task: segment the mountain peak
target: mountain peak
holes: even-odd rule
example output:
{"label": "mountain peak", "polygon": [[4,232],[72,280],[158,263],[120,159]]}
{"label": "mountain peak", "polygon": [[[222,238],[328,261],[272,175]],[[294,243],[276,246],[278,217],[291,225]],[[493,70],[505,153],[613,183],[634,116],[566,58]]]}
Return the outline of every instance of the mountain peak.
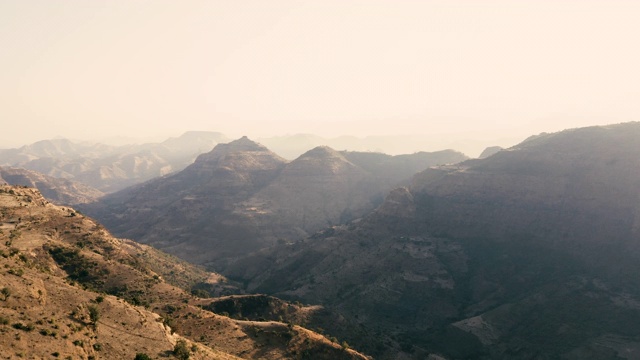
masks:
{"label": "mountain peak", "polygon": [[344,156],[337,151],[327,146],[318,146],[301,155],[298,159],[311,158],[339,158],[345,161],[348,161]]}
{"label": "mountain peak", "polygon": [[200,155],[195,161],[198,162],[213,160],[235,153],[252,152],[269,153],[278,158],[278,156],[262,145],[249,139],[248,137],[244,136],[231,142],[217,144],[211,152]]}
{"label": "mountain peak", "polygon": [[226,144],[221,144],[215,147],[225,148],[228,151],[270,151],[266,147],[256,142],[251,140],[247,136],[243,136],[240,138],[232,141]]}
{"label": "mountain peak", "polygon": [[264,146],[251,140],[247,136],[241,138],[225,144],[219,144],[214,147],[212,151],[199,155],[194,164],[202,165],[207,164],[205,167],[211,166],[218,167],[226,167],[238,169],[243,168],[251,169],[260,168],[279,168],[286,163],[286,160],[274,153]]}

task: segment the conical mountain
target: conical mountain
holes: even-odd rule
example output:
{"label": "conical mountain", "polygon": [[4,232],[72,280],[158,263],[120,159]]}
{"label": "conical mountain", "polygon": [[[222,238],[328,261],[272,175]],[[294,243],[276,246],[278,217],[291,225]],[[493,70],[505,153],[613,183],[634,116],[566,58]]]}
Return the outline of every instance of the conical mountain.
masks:
{"label": "conical mountain", "polygon": [[156,179],[105,197],[98,203],[83,209],[104,222],[114,233],[162,248],[182,256],[203,259],[215,258],[224,254],[235,254],[257,246],[252,223],[246,224],[233,213],[236,204],[246,200],[273,180],[287,162],[261,145],[244,137],[226,144],[219,144],[210,152],[200,155],[193,164],[176,174]]}
{"label": "conical mountain", "polygon": [[370,173],[349,161],[340,153],[326,146],[320,146],[308,151],[285,166],[276,179],[241,205],[240,212],[254,218],[260,224],[267,236],[286,241],[295,241],[327,226],[339,224],[363,215],[375,207],[382,198],[385,189]]}
{"label": "conical mountain", "polygon": [[[243,191],[252,192],[264,185],[274,178],[286,163],[285,160],[258,143],[251,141],[246,136],[226,144],[219,144],[211,151],[197,157],[194,163],[186,168],[174,177],[173,182],[180,182],[184,185],[193,184],[193,191],[219,191],[215,189],[208,189],[209,185],[216,188],[224,187],[229,188],[248,188]],[[198,186],[202,189],[197,190]]]}

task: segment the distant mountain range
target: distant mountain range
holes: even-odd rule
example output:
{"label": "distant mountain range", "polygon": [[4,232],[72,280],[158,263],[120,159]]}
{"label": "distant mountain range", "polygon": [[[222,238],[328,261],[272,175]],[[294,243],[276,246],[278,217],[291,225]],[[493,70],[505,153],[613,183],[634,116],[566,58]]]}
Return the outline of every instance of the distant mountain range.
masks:
{"label": "distant mountain range", "polygon": [[[419,357],[434,352],[447,358],[508,359],[640,359],[640,221],[640,122],[610,126],[584,128],[531,137],[522,143],[481,160],[470,160],[454,165],[431,168],[415,176],[411,186],[393,190],[379,208],[361,220],[329,228],[293,245],[278,245],[230,265],[224,274],[247,284],[247,290],[272,294],[294,300],[322,304],[345,316],[345,322],[329,327],[332,332],[379,358],[396,358],[401,351]],[[359,326],[370,331],[368,337],[352,333]],[[388,340],[388,346],[375,346]]]}
{"label": "distant mountain range", "polygon": [[[259,138],[256,140],[281,156],[291,161],[310,149],[319,146],[328,146],[339,151],[349,151],[383,153],[396,155],[401,154],[409,154],[427,150],[432,151],[442,149],[455,149],[473,157],[486,147],[486,141],[476,141],[472,140],[462,141],[449,141],[446,135],[431,134],[427,135],[388,135],[359,137],[353,136],[324,137],[311,134],[295,134],[289,135]],[[514,141],[507,141],[507,143],[514,143]]]}
{"label": "distant mountain range", "polygon": [[[219,294],[240,283],[244,292],[270,294],[225,297],[197,305],[202,309],[242,317],[303,322],[342,339],[378,359],[640,359],[640,189],[640,122],[576,129],[534,136],[511,148],[488,148],[478,160],[453,151],[394,156],[371,152],[340,151],[320,145],[289,161],[266,147],[245,137],[228,143],[220,143],[180,171],[114,192],[93,202],[78,205],[82,211],[100,220],[117,235],[146,243],[217,270],[230,279],[223,288],[200,282],[193,290]],[[10,237],[21,215],[29,213],[35,195],[19,197],[12,211],[4,210],[1,236]],[[23,237],[25,247],[43,238],[82,233],[75,224],[66,231],[57,225],[45,235]],[[74,152],[65,144],[30,150],[35,154],[51,156]],[[45,179],[13,169],[5,177],[15,176],[30,184],[45,183]],[[176,266],[156,268],[179,282],[182,277]],[[257,339],[261,333],[253,328],[235,339]],[[183,331],[198,329],[195,321],[180,320]],[[240,355],[237,342],[229,342],[224,349]],[[67,219],[79,219],[78,213],[63,209]],[[122,296],[134,296],[139,288],[129,288]],[[255,346],[246,349],[253,357],[261,354]],[[6,265],[13,268],[18,259],[10,257]],[[282,299],[316,305],[286,304]],[[121,256],[132,249],[108,254]],[[243,322],[235,325],[248,331]],[[151,292],[143,299],[154,299]]]}
{"label": "distant mountain range", "polygon": [[17,168],[12,168],[0,167],[0,183],[4,182],[8,184],[36,188],[49,200],[57,204],[66,205],[72,205],[94,202],[105,194],[100,191],[80,183],[65,179],[57,178],[41,174],[35,171]]}
{"label": "distant mountain range", "polygon": [[[182,170],[193,162],[198,155],[210,151],[216,144],[229,142],[229,138],[219,132],[189,131],[180,136],[157,143],[134,144],[114,146],[100,143],[77,142],[66,139],[55,139],[45,140],[13,149],[0,149],[0,166],[20,168],[36,171],[49,176],[77,181],[107,193],[111,193],[142,182]],[[309,134],[297,134],[258,139],[259,141],[277,154],[289,160],[295,159],[310,149],[320,146],[326,146],[345,152],[379,154],[384,153],[399,154],[420,152],[426,148],[433,148],[434,144],[426,143],[423,136],[373,136],[362,138],[351,136],[327,138]]]}
{"label": "distant mountain range", "polygon": [[188,132],[179,137],[169,139],[163,142],[137,145],[112,146],[101,144],[77,143],[64,139],[44,140],[15,149],[0,150],[0,166],[8,166],[36,171],[46,175],[80,182],[104,192],[112,192],[162,175],[181,170],[192,162],[200,154],[208,151],[219,143],[229,141],[223,134],[212,132]]}
{"label": "distant mountain range", "polygon": [[94,204],[83,205],[81,209],[102,222],[117,235],[147,243],[198,263],[225,261],[280,242],[291,243],[327,226],[343,223],[366,214],[377,206],[390,189],[409,180],[412,175],[433,165],[458,162],[467,159],[463,154],[453,151],[396,156],[372,153],[339,152],[324,146],[311,149],[290,163],[260,144],[243,137],[227,144],[219,144],[210,152],[199,156],[194,163],[178,173],[150,181],[106,196]]}

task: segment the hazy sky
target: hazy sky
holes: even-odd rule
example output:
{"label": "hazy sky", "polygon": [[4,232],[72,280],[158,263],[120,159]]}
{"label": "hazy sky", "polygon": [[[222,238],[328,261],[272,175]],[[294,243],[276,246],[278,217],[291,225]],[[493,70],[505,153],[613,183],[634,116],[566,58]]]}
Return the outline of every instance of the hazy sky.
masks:
{"label": "hazy sky", "polygon": [[572,127],[640,120],[640,1],[542,1],[499,1],[357,0],[283,1],[273,0],[177,1],[0,0],[0,147],[13,146],[55,136],[94,138],[113,136],[175,136],[187,130],[214,130],[233,137],[245,134],[253,137],[312,132],[324,136],[351,135],[413,134],[490,142],[501,138],[520,139],[527,135]]}

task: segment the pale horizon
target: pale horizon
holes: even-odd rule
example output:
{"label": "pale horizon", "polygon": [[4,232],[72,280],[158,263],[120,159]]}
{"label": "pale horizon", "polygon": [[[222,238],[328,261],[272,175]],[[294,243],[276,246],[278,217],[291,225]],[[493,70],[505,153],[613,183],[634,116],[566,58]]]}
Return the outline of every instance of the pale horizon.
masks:
{"label": "pale horizon", "polygon": [[424,136],[426,150],[435,150],[438,145],[461,144],[452,148],[469,154],[484,146],[511,146],[532,135],[572,128],[640,120],[640,50],[636,43],[640,28],[640,3],[629,1],[574,1],[552,2],[528,1],[267,1],[127,1],[93,2],[70,0],[65,2],[8,0],[0,3],[0,98],[2,125],[0,148],[14,147],[58,136],[76,140],[96,140],[125,137],[160,140],[194,130],[220,132],[233,139],[245,135],[253,139],[303,133],[330,138],[341,136]]}

